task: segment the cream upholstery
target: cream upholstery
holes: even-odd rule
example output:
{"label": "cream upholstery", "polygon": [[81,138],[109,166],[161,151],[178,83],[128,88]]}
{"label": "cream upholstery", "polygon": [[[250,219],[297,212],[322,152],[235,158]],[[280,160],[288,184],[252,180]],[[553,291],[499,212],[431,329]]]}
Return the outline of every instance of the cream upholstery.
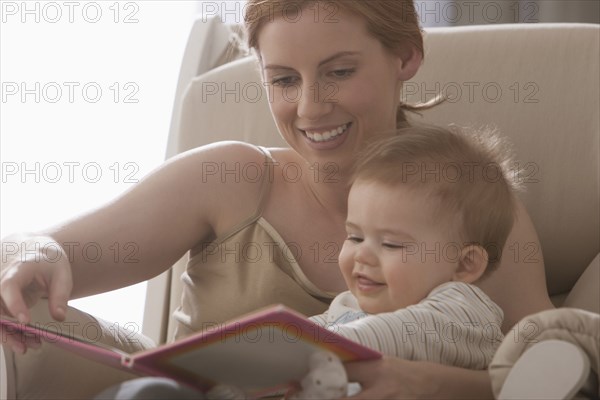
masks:
{"label": "cream upholstery", "polygon": [[[407,102],[426,100],[441,90],[451,98],[448,102],[424,113],[422,120],[430,123],[468,125],[494,124],[513,141],[521,165],[521,179],[527,179],[523,200],[539,233],[547,270],[548,289],[559,303],[600,313],[600,240],[599,189],[600,29],[598,25],[554,24],[529,24],[525,25],[498,25],[432,29],[426,33],[426,60],[418,75],[405,85]],[[213,141],[233,139],[269,146],[284,145],[275,128],[260,81],[255,61],[251,58],[242,58],[220,65],[241,56],[228,28],[215,21],[198,20],[189,39],[174,109],[167,156]],[[162,342],[172,335],[171,313],[178,303],[181,293],[180,276],[185,264],[185,257],[168,272],[152,281],[148,290],[144,332],[157,342]],[[60,379],[62,359],[49,363],[50,356],[38,355],[39,364],[10,359],[9,384],[20,398],[59,397],[56,391],[46,391],[45,384],[55,389],[51,382],[55,375]],[[68,390],[71,396],[88,397],[96,387],[87,383],[103,372],[87,365],[70,375],[72,385],[81,384]],[[515,257],[541,257],[541,249],[533,248],[530,243],[523,243],[507,255]],[[50,365],[60,366],[52,371]]]}
{"label": "cream upholstery", "polygon": [[[497,398],[500,393],[503,385],[511,369],[523,353],[540,342],[548,340],[558,340],[575,344],[585,355],[589,360],[590,372],[587,387],[579,394],[585,398],[598,398],[600,387],[598,380],[598,374],[600,370],[600,314],[590,312],[575,308],[562,307],[556,309],[543,311],[527,317],[518,323],[509,335],[510,340],[504,340],[498,349],[489,368],[494,393]],[[526,371],[521,387],[525,386],[528,379],[534,380],[541,375],[533,373],[528,375]],[[520,389],[519,393],[526,393]],[[548,379],[542,379],[543,383]]]}
{"label": "cream upholstery", "polygon": [[[519,160],[518,177],[527,186],[522,198],[541,238],[542,250],[527,242],[511,249],[504,255],[529,260],[544,256],[548,287],[556,305],[561,305],[583,272],[600,251],[599,146],[600,29],[598,25],[574,24],[523,24],[518,25],[495,25],[430,29],[426,31],[426,54],[424,64],[413,80],[405,84],[404,100],[410,102],[426,101],[440,91],[450,98],[447,102],[412,119],[430,123],[480,126],[491,123],[512,140]],[[251,57],[246,57],[219,67],[195,78],[189,85],[183,101],[180,130],[170,132],[179,139],[176,153],[215,141],[233,139],[269,146],[283,145],[269,113],[265,90],[256,95],[256,89],[261,87],[256,61]],[[600,312],[600,281],[586,279],[577,285],[578,291],[569,297],[570,305]],[[172,271],[168,301],[161,304],[169,309],[162,322],[170,339],[173,329],[168,318],[178,303],[181,290],[179,278],[186,264],[180,262]],[[229,42],[223,41],[222,52],[227,54]],[[190,42],[202,42],[202,37],[191,37]],[[154,339],[164,340],[165,329],[161,329],[162,336]],[[156,297],[155,287],[148,295]],[[592,264],[590,274],[598,264]]]}

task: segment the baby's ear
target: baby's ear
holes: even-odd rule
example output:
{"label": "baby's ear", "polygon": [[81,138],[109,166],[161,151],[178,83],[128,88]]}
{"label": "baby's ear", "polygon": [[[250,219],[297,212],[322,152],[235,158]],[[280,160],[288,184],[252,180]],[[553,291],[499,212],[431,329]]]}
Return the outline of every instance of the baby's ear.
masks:
{"label": "baby's ear", "polygon": [[453,280],[468,283],[473,283],[479,279],[482,276],[486,269],[488,264],[488,253],[482,246],[474,244],[463,246],[458,266],[453,275]]}

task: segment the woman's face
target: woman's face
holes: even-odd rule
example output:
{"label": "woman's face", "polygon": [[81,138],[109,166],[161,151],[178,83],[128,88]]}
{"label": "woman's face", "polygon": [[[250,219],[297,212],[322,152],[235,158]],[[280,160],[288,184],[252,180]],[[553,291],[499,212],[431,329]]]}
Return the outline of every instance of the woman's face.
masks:
{"label": "woman's face", "polygon": [[301,155],[312,165],[334,161],[341,170],[350,166],[357,151],[363,148],[368,140],[378,133],[394,129],[402,76],[402,60],[385,49],[379,41],[368,34],[365,21],[360,17],[341,10],[331,13],[331,7],[316,6],[302,10],[300,17],[289,18],[277,17],[263,27],[258,37],[258,43],[264,80],[267,85],[271,110],[280,132],[289,145]]}

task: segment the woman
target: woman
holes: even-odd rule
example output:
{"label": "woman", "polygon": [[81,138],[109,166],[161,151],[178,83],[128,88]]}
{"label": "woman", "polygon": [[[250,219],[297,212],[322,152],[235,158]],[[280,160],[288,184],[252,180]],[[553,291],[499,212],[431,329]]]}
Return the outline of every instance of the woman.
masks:
{"label": "woman", "polygon": [[[346,288],[335,261],[344,238],[348,173],[356,153],[378,134],[407,122],[399,100],[402,83],[415,75],[423,58],[422,39],[412,1],[310,1],[250,0],[246,9],[249,46],[255,50],[269,93],[270,107],[278,128],[291,148],[266,150],[239,143],[220,143],[196,149],[168,161],[121,197],[103,207],[37,235],[16,235],[5,240],[40,243],[40,251],[62,251],[60,262],[43,262],[44,258],[56,260],[56,255],[40,254],[41,262],[23,254],[3,256],[0,288],[4,311],[26,322],[29,317],[27,306],[41,295],[48,294],[52,317],[63,320],[67,299],[103,292],[148,279],[167,269],[190,248],[194,256],[183,279],[185,284],[182,306],[177,310],[178,336],[271,303],[283,302],[308,315],[324,311],[329,299]],[[380,361],[347,365],[350,380],[360,381],[364,389],[356,398],[441,397],[445,398],[492,397],[489,379],[485,371],[472,371],[429,363],[386,358]],[[504,332],[525,315],[551,307],[546,290],[542,260],[535,264],[504,257],[497,271],[479,285],[505,312]],[[67,255],[63,248],[42,243],[94,242],[107,249],[116,243],[136,242],[138,263],[107,257],[93,264],[76,253]],[[227,175],[202,175],[208,163],[230,170],[249,165],[260,167],[260,180],[227,179]],[[524,208],[520,204],[518,219],[506,246],[516,242],[539,242]],[[227,255],[248,243],[262,246],[266,255],[257,263]],[[286,172],[291,164],[298,170],[292,179]]]}

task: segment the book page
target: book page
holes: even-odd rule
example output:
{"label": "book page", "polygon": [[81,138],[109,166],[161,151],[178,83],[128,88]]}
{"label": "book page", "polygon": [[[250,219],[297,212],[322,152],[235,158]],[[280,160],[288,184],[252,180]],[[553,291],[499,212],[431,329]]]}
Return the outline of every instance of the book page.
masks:
{"label": "book page", "polygon": [[303,316],[283,306],[278,305],[249,315],[229,323],[215,325],[211,329],[166,346],[134,356],[133,361],[134,368],[144,367],[162,371],[165,375],[205,390],[217,383],[236,386],[250,393],[285,387],[302,379],[309,370],[308,363],[310,356],[317,351],[329,351],[336,354],[342,361],[363,360],[381,358],[380,353],[338,335],[333,332],[315,324]]}
{"label": "book page", "polygon": [[201,376],[205,379],[216,382],[233,385],[249,391],[259,390],[284,384],[291,383],[300,379],[308,372],[308,361],[311,353],[324,349],[315,344],[295,337],[284,331],[278,326],[273,326],[266,329],[260,327],[244,330],[242,334],[228,337],[211,345],[197,348],[170,359],[170,363],[175,367]]}

